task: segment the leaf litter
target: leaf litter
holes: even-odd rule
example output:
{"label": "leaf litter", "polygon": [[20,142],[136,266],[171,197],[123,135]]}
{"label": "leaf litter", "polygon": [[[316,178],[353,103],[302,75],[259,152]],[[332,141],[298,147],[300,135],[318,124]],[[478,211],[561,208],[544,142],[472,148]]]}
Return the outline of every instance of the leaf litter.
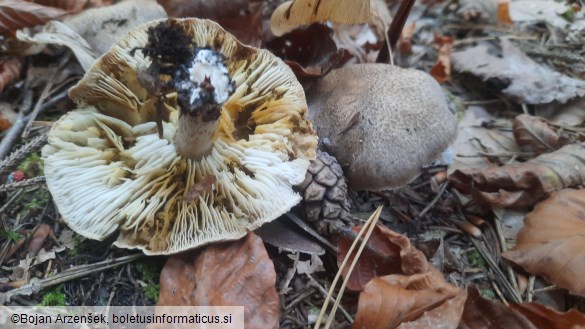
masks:
{"label": "leaf litter", "polygon": [[[381,192],[352,191],[352,216],[363,219],[381,204],[386,207],[351,276],[342,268],[349,291],[341,293],[340,311],[330,315],[331,327],[456,328],[576,328],[584,326],[583,314],[575,309],[579,304],[552,302],[553,292],[562,297],[569,293],[582,296],[579,261],[581,218],[582,154],[584,70],[579,64],[584,54],[578,47],[585,29],[583,13],[576,2],[510,0],[477,2],[424,1],[415,5],[416,18],[407,23],[396,59],[434,75],[441,82],[460,121],[459,135],[450,152],[455,156],[429,165],[418,179],[403,188]],[[21,79],[29,74],[13,67],[0,71],[4,90],[0,99],[12,113],[0,143],[8,144],[7,132],[21,130],[19,121],[33,124],[31,136],[10,144],[12,153],[0,161],[0,218],[2,222],[0,285],[2,302],[38,301],[51,287],[63,284],[69,304],[153,305],[144,291],[160,291],[158,305],[180,303],[200,304],[211,295],[219,305],[234,303],[217,296],[222,292],[241,291],[233,298],[249,299],[251,328],[298,328],[312,325],[328,297],[327,290],[357,231],[349,226],[343,235],[322,237],[317,233],[297,232],[293,223],[277,226],[287,240],[284,245],[266,238],[266,245],[251,233],[243,240],[214,245],[179,255],[151,259],[166,264],[159,280],[146,272],[142,256],[111,248],[111,241],[98,242],[79,238],[63,224],[44,187],[42,170],[35,169],[22,182],[10,183],[9,177],[46,139],[46,128],[72,107],[64,95],[79,77],[70,74],[44,97],[39,97],[50,79],[40,79],[35,86]],[[290,29],[291,34],[281,39],[270,32],[272,12],[283,1],[232,1],[228,5],[200,0],[183,7],[180,1],[159,1],[169,17],[197,16],[215,19],[245,43],[267,48],[288,62],[305,86],[339,66],[374,61],[385,39],[381,26],[389,27],[386,11],[396,12],[398,2],[370,1],[370,24],[341,25],[328,23],[311,27],[323,33],[306,33],[300,25],[314,22],[301,17],[276,28]],[[34,38],[50,19],[64,19],[52,9],[25,15],[19,25],[7,26],[3,45],[23,67],[46,67],[57,62],[69,51],[40,43],[33,47],[13,38],[17,33]],[[84,67],[111,45],[90,39],[98,31],[88,23],[88,29],[62,32],[69,48],[84,47],[91,55]],[[100,22],[97,18],[85,15],[87,7],[66,7],[70,1],[47,1],[39,3]],[[245,281],[245,289],[218,286],[219,278],[203,274],[219,272],[228,282]],[[211,177],[189,191],[187,198],[195,198],[213,185]],[[29,116],[35,103],[21,96],[25,84],[40,107],[39,115]],[[173,285],[189,298],[178,301],[168,294]],[[523,301],[538,299],[538,303],[512,303],[511,290]],[[330,241],[321,248],[310,236]],[[68,65],[80,71],[75,57],[70,57]],[[106,5],[110,4],[92,0],[89,5]],[[192,278],[201,276],[196,289]],[[146,15],[134,22],[156,18]],[[464,288],[473,282],[478,288]],[[538,24],[547,22],[548,30]]]}

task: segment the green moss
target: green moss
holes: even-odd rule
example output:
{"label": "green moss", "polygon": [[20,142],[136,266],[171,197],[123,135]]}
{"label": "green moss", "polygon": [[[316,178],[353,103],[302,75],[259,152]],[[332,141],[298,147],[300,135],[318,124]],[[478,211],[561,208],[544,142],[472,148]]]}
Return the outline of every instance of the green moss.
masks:
{"label": "green moss", "polygon": [[83,253],[87,252],[87,247],[85,246],[81,240],[80,236],[74,234],[73,239],[73,245],[68,251],[69,256],[74,257],[78,256]]}
{"label": "green moss", "polygon": [[44,175],[44,165],[39,152],[34,152],[29,155],[16,169],[23,171],[28,178],[33,177],[40,176]]}
{"label": "green moss", "polygon": [[28,203],[24,205],[23,210],[25,213],[29,213],[33,210],[37,209],[41,209],[45,207],[49,202],[50,198],[50,194],[48,190],[41,190],[35,192],[34,196]]}
{"label": "green moss", "polygon": [[39,306],[66,306],[67,302],[67,298],[63,290],[63,285],[60,285],[52,289],[47,290],[43,297],[43,298]]}
{"label": "green moss", "polygon": [[484,297],[485,298],[492,300],[496,299],[496,295],[494,291],[491,289],[480,289],[480,295]]}
{"label": "green moss", "polygon": [[158,299],[160,292],[160,284],[150,284],[146,286],[145,285],[144,290],[145,296],[150,300],[156,303]]}
{"label": "green moss", "polygon": [[15,231],[8,231],[0,230],[0,238],[5,239],[11,241],[17,241],[24,237],[23,235]]}
{"label": "green moss", "polygon": [[146,282],[153,283],[158,282],[160,277],[160,273],[162,266],[152,261],[146,260],[136,264],[136,269],[141,275],[140,279]]}
{"label": "green moss", "polygon": [[475,249],[473,249],[467,253],[467,257],[469,264],[473,266],[473,267],[482,268],[486,268],[486,264],[485,261],[479,252]]}

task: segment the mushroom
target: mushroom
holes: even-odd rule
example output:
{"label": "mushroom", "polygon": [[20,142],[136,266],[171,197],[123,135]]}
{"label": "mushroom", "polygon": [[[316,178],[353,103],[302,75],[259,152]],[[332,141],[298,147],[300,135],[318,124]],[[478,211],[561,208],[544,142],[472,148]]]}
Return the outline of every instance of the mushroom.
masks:
{"label": "mushroom", "polygon": [[456,131],[456,121],[447,104],[446,98],[437,82],[430,76],[422,71],[402,68],[386,64],[357,64],[347,66],[334,70],[314,84],[307,93],[307,99],[309,106],[309,118],[313,123],[325,149],[335,156],[344,169],[350,187],[356,190],[379,190],[399,187],[408,183],[419,175],[423,166],[435,160],[454,139]]}
{"label": "mushroom", "polygon": [[148,254],[171,254],[212,242],[239,238],[286,212],[301,200],[291,187],[302,182],[310,160],[315,158],[317,139],[310,122],[305,118],[307,110],[303,89],[288,66],[267,51],[245,46],[212,21],[191,18],[154,21],[136,28],[104,54],[69,93],[79,109],[67,113],[54,124],[43,152],[46,181],[63,218],[72,229],[85,237],[101,240],[120,230],[114,245],[124,248],[137,248]]}

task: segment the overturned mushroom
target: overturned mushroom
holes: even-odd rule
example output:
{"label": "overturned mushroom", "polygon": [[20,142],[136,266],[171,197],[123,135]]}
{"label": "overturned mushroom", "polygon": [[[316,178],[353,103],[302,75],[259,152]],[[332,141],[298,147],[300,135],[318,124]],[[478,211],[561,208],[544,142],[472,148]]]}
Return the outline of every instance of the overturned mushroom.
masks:
{"label": "overturned mushroom", "polygon": [[377,190],[395,188],[408,183],[420,174],[422,166],[435,160],[454,138],[456,130],[455,118],[448,108],[445,96],[436,81],[426,73],[411,69],[405,69],[385,64],[359,64],[348,66],[335,70],[315,83],[307,94],[310,111],[308,116],[314,124],[325,149],[335,156],[343,167],[350,186],[357,190]]}
{"label": "overturned mushroom", "polygon": [[289,68],[280,60],[266,51],[244,46],[214,22],[195,19],[170,19],[150,23],[139,27],[123,38],[91,68],[70,94],[80,109],[68,113],[55,123],[43,152],[47,184],[65,221],[79,234],[100,240],[120,230],[115,246],[139,249],[148,254],[170,254],[212,242],[237,238],[286,212],[301,199],[291,187],[303,181],[310,159],[314,158],[317,138],[305,116],[307,109],[302,88]]}

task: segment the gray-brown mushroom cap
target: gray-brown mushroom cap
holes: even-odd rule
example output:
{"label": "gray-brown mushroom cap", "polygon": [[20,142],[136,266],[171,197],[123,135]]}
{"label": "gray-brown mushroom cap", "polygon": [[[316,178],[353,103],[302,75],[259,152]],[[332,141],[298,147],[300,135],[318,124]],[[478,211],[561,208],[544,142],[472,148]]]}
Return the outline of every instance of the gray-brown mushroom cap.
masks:
{"label": "gray-brown mushroom cap", "polygon": [[420,174],[422,166],[435,160],[454,139],[456,131],[456,119],[449,109],[446,98],[437,82],[429,75],[421,71],[384,64],[356,64],[337,69],[315,83],[307,93],[307,99],[309,106],[309,118],[313,123],[326,149],[336,157],[344,169],[351,187],[357,190],[379,190],[399,187],[408,183]]}

